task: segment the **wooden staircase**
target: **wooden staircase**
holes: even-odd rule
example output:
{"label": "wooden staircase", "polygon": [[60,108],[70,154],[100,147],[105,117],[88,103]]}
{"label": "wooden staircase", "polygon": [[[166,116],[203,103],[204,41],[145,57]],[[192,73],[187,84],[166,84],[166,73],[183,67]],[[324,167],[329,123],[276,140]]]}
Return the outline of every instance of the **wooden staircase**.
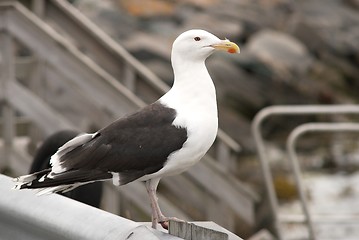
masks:
{"label": "wooden staircase", "polygon": [[[2,105],[3,148],[0,166],[23,166],[14,170],[17,175],[26,173],[30,158],[21,160],[19,156],[13,153],[17,151],[14,146],[16,111],[28,119],[41,131],[43,137],[59,130],[68,129],[76,129],[84,131],[93,131],[124,115],[133,111],[156,99],[170,88],[169,87],[118,44],[103,32],[66,1],[51,0],[47,1],[31,1],[33,12],[16,1],[3,1],[0,5],[0,65],[2,74],[0,76],[0,101]],[[249,187],[227,172],[224,166],[230,166],[240,148],[238,144],[220,129],[215,144],[211,150],[212,156],[207,154],[203,160],[184,174],[162,180],[160,186],[160,203],[165,213],[189,220],[212,220],[233,231],[240,225],[250,228],[254,226],[255,216],[254,204],[260,199]],[[106,194],[104,200],[104,209],[140,221],[149,220],[150,209],[143,183],[132,183],[117,189],[111,184],[106,185]],[[25,160],[23,164],[18,163]]]}

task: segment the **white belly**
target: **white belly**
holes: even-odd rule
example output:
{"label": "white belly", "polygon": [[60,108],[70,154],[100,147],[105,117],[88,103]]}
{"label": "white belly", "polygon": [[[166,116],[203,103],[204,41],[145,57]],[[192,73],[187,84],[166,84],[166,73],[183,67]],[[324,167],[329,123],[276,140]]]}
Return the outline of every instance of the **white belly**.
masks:
{"label": "white belly", "polygon": [[189,119],[189,113],[185,114],[182,112],[183,116],[180,112],[173,124],[180,127],[187,126],[188,138],[181,149],[173,153],[169,156],[167,161],[164,167],[159,171],[153,174],[144,177],[140,180],[146,180],[155,177],[160,177],[173,175],[178,174],[186,170],[199,161],[205,154],[209,149],[213,143],[216,137],[218,128],[218,124],[217,111],[216,107],[211,111],[206,111],[206,113],[201,112],[201,113],[196,114],[192,112]]}
{"label": "white belly", "polygon": [[[202,74],[194,74],[195,79],[182,79],[183,82],[179,81],[172,89],[159,100],[163,104],[176,110],[177,115],[172,125],[179,127],[183,127],[187,129],[187,139],[182,148],[176,151],[169,156],[167,161],[162,169],[155,173],[141,178],[141,180],[146,180],[155,177],[159,177],[177,174],[183,172],[196,163],[202,158],[214,142],[218,128],[218,124],[217,107],[215,89],[212,81],[206,69],[204,68]],[[197,85],[200,81],[202,83]]]}

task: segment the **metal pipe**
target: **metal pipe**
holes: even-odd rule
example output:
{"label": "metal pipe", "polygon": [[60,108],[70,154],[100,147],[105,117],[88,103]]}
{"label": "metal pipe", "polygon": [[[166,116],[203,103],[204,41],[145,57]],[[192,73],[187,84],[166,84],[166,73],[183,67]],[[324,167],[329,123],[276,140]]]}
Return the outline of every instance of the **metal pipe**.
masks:
{"label": "metal pipe", "polygon": [[276,235],[278,239],[282,239],[277,211],[278,207],[278,202],[273,183],[273,178],[270,169],[269,162],[269,158],[266,152],[265,145],[263,137],[261,133],[261,127],[264,121],[268,118],[273,115],[318,115],[327,114],[331,115],[336,114],[359,114],[359,105],[307,105],[303,106],[291,105],[285,106],[272,106],[265,108],[258,112],[253,121],[251,127],[252,132],[255,141],[264,179],[269,201],[270,201],[270,207],[274,222],[275,232],[274,234]]}
{"label": "metal pipe", "polygon": [[311,132],[333,132],[354,131],[359,132],[359,124],[353,123],[307,123],[299,126],[294,129],[290,134],[287,140],[287,150],[290,162],[292,166],[297,186],[302,208],[308,228],[309,235],[310,239],[316,240],[312,220],[309,211],[307,200],[305,196],[304,187],[301,180],[301,172],[299,163],[298,158],[296,152],[296,146],[298,139],[306,133]]}

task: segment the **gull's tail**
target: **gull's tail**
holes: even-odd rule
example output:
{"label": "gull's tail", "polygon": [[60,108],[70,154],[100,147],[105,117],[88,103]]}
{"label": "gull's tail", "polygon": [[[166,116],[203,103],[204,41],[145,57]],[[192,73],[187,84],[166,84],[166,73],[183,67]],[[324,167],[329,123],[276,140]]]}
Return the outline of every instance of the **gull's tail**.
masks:
{"label": "gull's tail", "polygon": [[18,177],[13,179],[16,184],[14,188],[18,190],[25,189],[36,189],[38,195],[48,194],[58,192],[66,192],[71,190],[81,185],[97,181],[110,179],[114,176],[110,173],[101,171],[94,170],[90,171],[82,170],[72,170],[61,173],[53,173],[50,168],[35,173]]}

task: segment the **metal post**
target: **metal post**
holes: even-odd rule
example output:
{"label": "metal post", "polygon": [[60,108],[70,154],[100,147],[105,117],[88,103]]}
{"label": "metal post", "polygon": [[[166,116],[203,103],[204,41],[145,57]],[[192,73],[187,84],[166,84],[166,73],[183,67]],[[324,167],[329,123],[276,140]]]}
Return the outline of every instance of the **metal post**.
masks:
{"label": "metal post", "polygon": [[273,181],[273,177],[270,169],[268,156],[267,156],[265,147],[264,140],[261,133],[261,126],[265,118],[266,118],[270,115],[271,111],[266,108],[259,112],[255,117],[252,123],[252,133],[257,147],[257,151],[261,165],[264,181],[267,191],[269,203],[270,208],[273,219],[274,225],[274,233],[279,240],[283,239],[280,229],[279,221],[277,212],[278,206],[278,202],[276,193],[274,188]]}
{"label": "metal post", "polygon": [[294,129],[289,136],[287,142],[287,149],[289,157],[290,162],[292,166],[298,190],[299,195],[301,200],[301,206],[308,226],[308,230],[310,239],[316,239],[315,236],[312,220],[309,210],[307,200],[305,194],[304,187],[301,180],[301,172],[299,163],[298,158],[296,152],[296,146],[298,139],[306,133],[311,132],[354,132],[352,131],[359,132],[359,124],[355,123],[307,123],[299,126]]}
{"label": "metal post", "polygon": [[270,170],[268,154],[267,156],[266,152],[265,145],[263,137],[261,133],[261,127],[264,121],[268,118],[273,115],[319,115],[328,114],[326,115],[351,114],[359,114],[359,105],[309,105],[302,106],[294,105],[289,105],[287,106],[273,106],[262,109],[255,117],[252,123],[252,133],[257,146],[257,150],[262,169],[263,176],[265,183],[264,183],[266,187],[272,215],[274,220],[275,234],[279,239],[283,239],[281,235],[278,213],[277,212],[278,206],[278,202],[273,183],[273,178]]}

